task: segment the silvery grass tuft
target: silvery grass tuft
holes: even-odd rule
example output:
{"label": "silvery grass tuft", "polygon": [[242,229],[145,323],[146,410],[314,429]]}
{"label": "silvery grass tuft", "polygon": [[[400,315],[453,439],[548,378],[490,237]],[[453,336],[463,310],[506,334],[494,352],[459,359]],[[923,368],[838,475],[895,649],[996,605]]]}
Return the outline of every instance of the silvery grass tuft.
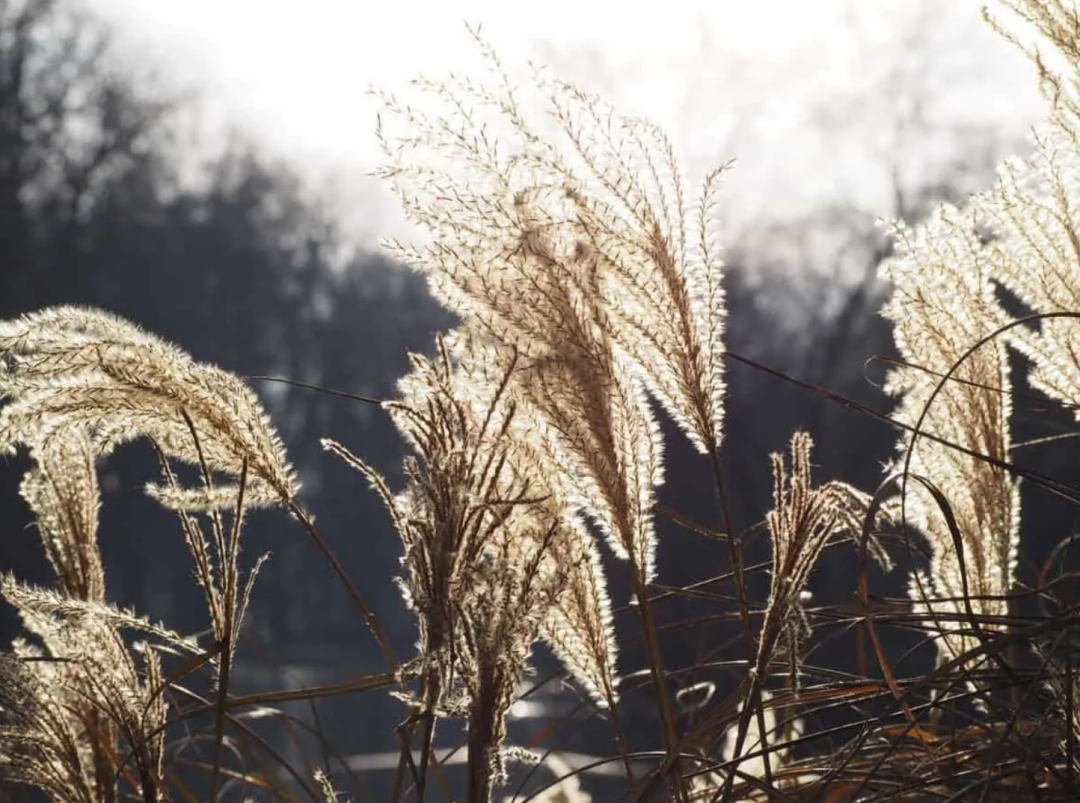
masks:
{"label": "silvery grass tuft", "polygon": [[469,721],[470,799],[488,800],[492,782],[501,778],[505,719],[535,640],[545,639],[601,705],[615,704],[614,649],[607,594],[597,558],[583,526],[548,486],[521,426],[509,387],[515,363],[492,377],[489,366],[453,362],[443,340],[436,360],[413,355],[412,372],[401,381],[402,398],[386,405],[399,430],[417,453],[404,465],[409,482],[403,491],[394,495],[379,474],[337,442],[323,443],[368,477],[390,511],[404,546],[402,590],[419,623],[418,657],[405,671],[419,677],[421,690],[414,704],[425,715],[464,715]]}
{"label": "silvery grass tuft", "polygon": [[[1001,326],[1005,319],[995,300],[988,249],[982,245],[974,211],[942,209],[914,233],[899,225],[894,229],[898,244],[897,256],[883,267],[895,290],[884,314],[892,320],[898,349],[910,365],[891,372],[885,390],[902,397],[895,417],[920,431],[902,440],[891,470],[907,478],[909,474],[924,479],[948,499],[953,520],[949,520],[926,486],[905,479],[905,516],[929,538],[932,562],[927,572],[913,574],[911,592],[919,607],[938,617],[943,637],[938,649],[942,662],[959,657],[980,644],[970,625],[964,622],[964,600],[970,597],[975,613],[983,618],[1004,616],[1015,569],[1019,518],[1019,484],[1001,464],[1010,459],[1010,380],[1005,341],[995,338],[968,356],[966,350]],[[962,554],[954,547],[953,523],[965,549]],[[939,387],[941,377],[952,370],[951,380]]]}
{"label": "silvery grass tuft", "polygon": [[[490,65],[484,81],[452,76],[443,81],[414,80],[415,102],[377,91],[383,103],[378,130],[386,161],[378,173],[389,182],[410,218],[427,231],[428,245],[389,244],[393,256],[428,273],[433,294],[462,318],[460,344],[468,362],[492,361],[498,374],[508,363],[507,392],[528,424],[529,449],[540,456],[531,467],[574,517],[583,517],[599,529],[616,556],[630,562],[657,689],[665,683],[645,589],[656,573],[653,511],[662,474],[662,440],[650,401],[659,401],[698,450],[715,456],[721,434],[724,389],[722,332],[725,317],[720,251],[713,212],[721,168],[708,173],[691,199],[669,140],[650,122],[620,116],[593,96],[536,72],[520,91],[491,48],[473,32]],[[666,745],[672,749],[677,739],[667,693],[660,690]]]}
{"label": "silvery grass tuft", "polygon": [[[44,789],[54,801],[89,803],[119,800],[123,789],[138,790],[143,800],[164,800],[163,762],[167,706],[159,651],[181,650],[188,656],[200,654],[193,643],[166,629],[101,603],[72,599],[60,592],[23,586],[6,576],[0,586],[4,599],[19,611],[26,630],[38,643],[17,639],[11,654],[0,660],[0,705],[5,719],[0,731],[0,759],[8,778]],[[145,640],[131,645],[122,637],[124,629],[137,631]]]}
{"label": "silvery grass tuft", "polygon": [[[927,481],[906,483],[906,517],[927,536],[932,550],[929,571],[912,576],[911,593],[919,608],[934,616],[942,635],[938,650],[942,662],[959,658],[981,643],[967,606],[988,632],[1009,612],[1006,598],[1015,585],[1020,521],[1019,483],[1005,464],[1012,460],[1009,346],[1030,360],[1029,383],[1052,399],[1080,412],[1080,341],[1075,313],[1080,310],[1078,210],[1080,163],[1080,97],[1076,91],[1080,70],[1076,8],[1054,0],[998,3],[1003,15],[988,17],[1004,36],[1018,43],[1016,20],[1005,16],[1010,12],[1037,32],[1039,49],[1030,51],[1051,104],[1049,114],[1032,132],[1033,154],[1003,163],[997,184],[960,207],[944,205],[915,230],[895,221],[891,226],[898,253],[881,269],[895,290],[883,313],[894,323],[898,349],[910,365],[892,371],[886,389],[902,398],[896,419],[919,430],[902,439],[891,470]],[[1010,292],[1032,315],[1023,321],[1004,309],[1000,290]],[[946,511],[927,489],[938,488],[952,510]]]}
{"label": "silvery grass tuft", "polygon": [[[714,451],[719,443],[723,416],[722,332],[725,318],[720,249],[713,212],[721,169],[709,173],[691,200],[669,141],[649,122],[619,116],[595,97],[538,73],[519,91],[489,47],[476,36],[491,65],[487,83],[453,76],[441,82],[416,79],[414,106],[383,91],[379,130],[386,162],[378,173],[389,182],[409,216],[429,234],[429,245],[389,244],[392,255],[428,273],[433,294],[460,316],[469,339],[485,343],[473,358],[513,350],[517,361],[510,392],[535,426],[551,482],[603,531],[616,555],[629,559],[645,582],[654,576],[652,504],[661,477],[662,443],[645,391],[661,403],[699,451]],[[547,111],[557,130],[548,137],[537,111]],[[522,91],[531,92],[529,106],[518,100]]]}
{"label": "silvery grass tuft", "polygon": [[[163,757],[167,705],[160,658],[163,651],[193,656],[218,667],[224,696],[229,666],[258,565],[241,586],[239,540],[243,511],[250,506],[290,502],[298,490],[283,447],[254,395],[229,373],[195,362],[183,352],[122,319],[100,311],[75,307],[54,307],[0,325],[0,451],[27,448],[34,462],[21,487],[58,580],[57,589],[37,589],[5,576],[0,592],[18,611],[34,643],[19,639],[4,661],[0,762],[11,779],[40,787],[58,801],[109,802],[136,791],[147,802],[167,799]],[[97,545],[98,487],[95,461],[123,443],[141,437],[150,439],[159,452],[165,482],[147,486],[148,494],[179,514],[205,595],[216,648],[205,654],[191,639],[106,604],[104,574]],[[198,487],[180,487],[170,463],[175,461],[200,467],[203,481]],[[219,508],[235,507],[231,531],[227,533]],[[212,539],[192,513],[208,514]],[[122,632],[139,632],[146,640],[129,645]],[[225,485],[215,485],[214,476],[227,478]]]}
{"label": "silvery grass tuft", "polygon": [[[165,482],[148,484],[146,493],[180,515],[219,640],[233,642],[241,618],[234,616],[239,599],[241,614],[251,585],[241,592],[236,571],[241,516],[235,517],[233,538],[228,538],[218,512],[240,504],[241,509],[292,502],[297,492],[295,476],[280,440],[254,394],[229,372],[195,361],[179,349],[124,320],[100,311],[67,306],[53,308],[0,324],[0,397],[8,401],[0,412],[0,449],[10,453],[20,446],[28,448],[38,467],[25,479],[22,492],[36,512],[52,563],[66,563],[61,550],[92,552],[98,495],[92,462],[127,441],[147,437],[159,451]],[[100,567],[91,555],[78,560],[85,587],[101,599]],[[170,460],[200,468],[203,482],[198,487],[180,487],[170,466]],[[202,526],[190,514],[208,510],[220,567],[213,567]],[[58,482],[57,463],[64,460],[72,470],[61,472],[68,482]],[[227,478],[225,485],[215,482],[214,472]]]}

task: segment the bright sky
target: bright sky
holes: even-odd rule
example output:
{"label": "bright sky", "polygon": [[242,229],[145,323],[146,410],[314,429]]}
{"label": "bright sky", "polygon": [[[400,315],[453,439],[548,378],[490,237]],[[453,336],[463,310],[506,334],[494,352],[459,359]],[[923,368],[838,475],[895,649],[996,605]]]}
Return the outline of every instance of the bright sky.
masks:
{"label": "bright sky", "polygon": [[560,75],[601,93],[628,112],[648,114],[666,127],[694,167],[736,156],[740,164],[728,181],[746,217],[809,207],[821,198],[856,196],[856,206],[886,206],[888,172],[881,160],[903,161],[905,169],[933,171],[934,150],[898,123],[918,104],[927,111],[927,129],[948,128],[962,122],[1003,122],[1014,136],[1031,122],[1016,94],[1032,84],[1027,66],[980,23],[977,0],[668,0],[637,4],[579,0],[547,0],[534,6],[502,0],[457,0],[448,3],[398,0],[86,0],[119,24],[125,45],[176,82],[200,91],[212,116],[225,118],[321,176],[333,176],[349,198],[356,197],[367,236],[399,233],[388,199],[361,177],[375,165],[374,102],[364,94],[370,84],[393,89],[420,72],[465,71],[478,62],[462,22],[480,22],[505,61],[539,60]]}

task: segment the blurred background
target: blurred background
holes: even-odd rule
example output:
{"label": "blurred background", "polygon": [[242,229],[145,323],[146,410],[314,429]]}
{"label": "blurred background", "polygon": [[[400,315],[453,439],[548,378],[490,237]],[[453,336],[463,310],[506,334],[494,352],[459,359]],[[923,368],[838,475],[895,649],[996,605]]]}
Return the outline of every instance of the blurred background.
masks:
{"label": "blurred background", "polygon": [[[875,273],[890,249],[875,222],[881,217],[918,221],[941,200],[958,200],[991,182],[1001,157],[1022,151],[1040,108],[1031,66],[981,21],[978,3],[965,0],[667,1],[662,9],[555,0],[532,11],[518,4],[252,0],[0,0],[0,319],[61,302],[105,307],[242,376],[278,376],[364,396],[390,397],[410,350],[424,350],[453,321],[428,296],[422,278],[378,255],[379,238],[411,234],[387,192],[366,175],[378,162],[370,84],[392,89],[417,73],[475,70],[479,60],[462,22],[480,22],[505,61],[539,61],[630,113],[648,114],[669,131],[692,173],[735,157],[720,211],[727,234],[728,347],[737,354],[887,413],[890,405],[876,387],[885,367],[869,358],[893,353],[887,324],[875,314],[885,291]],[[380,504],[358,475],[319,450],[320,436],[339,440],[397,481],[402,448],[379,408],[306,389],[253,380],[282,432],[321,530],[396,643],[408,655],[415,635],[393,582],[400,547]],[[247,556],[272,553],[255,589],[236,688],[246,691],[335,682],[386,670],[379,653],[344,591],[302,531],[279,513],[252,515],[246,534]],[[752,527],[772,505],[768,452],[783,449],[795,427],[814,434],[817,479],[840,478],[873,491],[896,440],[888,426],[754,368],[732,362],[724,455],[736,529]],[[101,540],[111,597],[189,633],[206,628],[179,528],[139,490],[156,472],[150,448],[134,444],[104,464]],[[381,691],[318,703],[318,726],[373,788],[384,788],[397,761],[392,730],[406,709]],[[537,684],[554,679],[516,708],[513,738],[581,756],[608,752],[609,730],[590,718],[553,672],[550,656],[538,655]],[[659,607],[672,666],[703,664],[740,653],[715,600],[675,599]],[[0,464],[0,569],[41,583],[52,579],[16,486],[26,463],[19,457]],[[661,516],[660,580],[679,587],[728,571],[720,545]],[[671,438],[663,505],[706,527],[718,526],[707,463]],[[844,605],[854,595],[851,548],[840,546],[819,568],[812,583],[818,605]],[[1046,499],[1043,528],[1024,559],[1034,566],[1075,518]],[[647,689],[627,694],[625,723],[648,747],[656,733]],[[826,627],[811,662],[840,668],[853,660],[840,632],[832,640]],[[1042,471],[1065,478],[1066,452],[1038,455]],[[0,611],[0,638],[7,644],[18,625],[7,609]],[[622,672],[642,666],[632,640],[623,646]],[[617,564],[612,585],[617,607],[628,600]],[[752,564],[768,558],[767,542],[751,538]],[[762,599],[769,579],[757,571],[753,596]],[[900,573],[885,587],[903,593]],[[448,746],[463,735],[443,727]],[[311,720],[307,704],[289,710]]]}

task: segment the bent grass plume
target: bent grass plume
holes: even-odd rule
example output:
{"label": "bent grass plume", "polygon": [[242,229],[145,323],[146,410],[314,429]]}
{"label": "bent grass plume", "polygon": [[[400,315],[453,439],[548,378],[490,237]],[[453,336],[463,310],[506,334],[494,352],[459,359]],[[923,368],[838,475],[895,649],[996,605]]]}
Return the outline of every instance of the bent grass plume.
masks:
{"label": "bent grass plume", "polygon": [[[193,643],[172,632],[105,606],[104,575],[96,541],[99,500],[95,461],[126,441],[147,436],[158,449],[166,484],[147,486],[147,493],[178,513],[205,597],[218,654],[219,702],[225,702],[233,653],[260,560],[241,584],[239,561],[240,528],[248,506],[290,502],[298,489],[283,447],[254,395],[229,373],[195,362],[176,348],[105,312],[74,307],[56,307],[0,324],[0,398],[7,400],[0,414],[0,450],[11,453],[22,445],[35,461],[21,487],[60,583],[57,592],[29,588],[7,577],[0,591],[21,614],[25,628],[40,640],[41,648],[17,640],[6,671],[13,692],[5,706],[3,762],[12,778],[47,789],[56,800],[113,801],[125,787],[138,790],[143,800],[158,801],[166,794],[163,763],[166,705],[159,651],[163,647],[199,654]],[[159,640],[141,647],[143,672],[139,673],[119,629],[133,627]],[[168,461],[182,461],[201,468],[202,487],[180,488]],[[216,789],[220,772],[223,718],[219,715],[212,785]],[[227,532],[218,508],[235,505],[231,532]],[[214,471],[231,479],[235,486],[214,486]],[[193,511],[208,514],[212,541]],[[133,760],[134,776],[125,768]]]}

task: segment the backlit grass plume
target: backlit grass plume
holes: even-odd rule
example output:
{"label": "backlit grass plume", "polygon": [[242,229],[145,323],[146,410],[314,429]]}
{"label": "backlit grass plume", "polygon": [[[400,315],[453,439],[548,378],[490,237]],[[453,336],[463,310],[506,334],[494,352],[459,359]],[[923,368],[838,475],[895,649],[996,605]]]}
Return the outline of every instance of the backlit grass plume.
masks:
{"label": "backlit grass plume", "polygon": [[[895,418],[910,426],[920,425],[920,436],[903,435],[890,472],[908,472],[931,483],[947,500],[964,552],[958,552],[947,513],[919,480],[907,479],[904,512],[907,521],[924,532],[931,545],[930,569],[913,577],[911,593],[920,608],[937,616],[944,640],[939,644],[941,661],[959,657],[979,643],[966,619],[964,599],[969,596],[973,612],[982,619],[1004,616],[1008,610],[1005,598],[1013,583],[1019,532],[1019,497],[1017,483],[999,463],[1010,460],[1011,387],[1005,342],[995,338],[965,358],[968,349],[995,331],[1005,319],[994,298],[992,263],[976,228],[977,217],[969,211],[943,207],[915,231],[896,226],[897,255],[884,266],[883,273],[893,284],[893,296],[883,312],[893,322],[897,348],[910,365],[893,370],[885,390],[902,397]],[[943,375],[953,370],[949,380],[941,384]]]}
{"label": "backlit grass plume", "polygon": [[[63,305],[0,323],[0,398],[9,400],[0,413],[0,449],[11,452],[20,444],[42,449],[74,432],[85,432],[96,455],[106,454],[122,442],[149,436],[168,457],[230,475],[234,481],[247,470],[245,494],[248,506],[290,500],[296,493],[295,477],[281,443],[254,394],[233,375],[213,366],[198,363],[175,347],[120,318],[98,310]],[[166,505],[182,508],[212,508],[231,504],[235,491],[151,489]]]}
{"label": "backlit grass plume", "polygon": [[[1034,129],[1032,155],[1007,161],[1000,170],[998,185],[973,197],[963,208],[945,206],[915,229],[894,225],[898,253],[882,270],[895,287],[884,314],[894,322],[898,349],[911,366],[893,371],[886,388],[903,397],[897,418],[947,442],[905,437],[893,470],[909,470],[939,488],[951,508],[964,550],[959,555],[940,504],[915,483],[908,483],[907,512],[929,537],[932,549],[930,571],[914,578],[912,594],[919,603],[942,616],[943,657],[957,657],[977,644],[961,601],[968,595],[975,615],[990,619],[1007,614],[1006,596],[1015,580],[1020,514],[1018,484],[1001,463],[1011,460],[1011,386],[1006,344],[1014,347],[1031,361],[1029,383],[1055,400],[1080,410],[1080,329],[1074,316],[1080,309],[1080,221],[1078,217],[1080,161],[1080,46],[1075,35],[1080,20],[1074,7],[1054,0],[1007,0],[996,5],[1013,13],[1012,18],[990,17],[997,30],[1018,44],[1017,20],[1037,33],[1037,47],[1028,51],[1040,74],[1050,106],[1046,120]],[[1021,324],[999,301],[1000,289],[1007,290],[1042,320]],[[961,561],[967,573],[968,589],[962,588]],[[968,350],[984,339],[985,343],[969,355]]]}
{"label": "backlit grass plume", "polygon": [[413,664],[422,686],[415,706],[426,714],[465,715],[469,722],[470,799],[488,800],[492,784],[500,779],[505,717],[535,641],[547,639],[570,669],[602,705],[614,701],[614,651],[603,579],[588,537],[569,509],[553,504],[552,492],[526,456],[527,441],[519,441],[516,403],[509,394],[515,365],[511,363],[499,377],[453,366],[449,351],[440,339],[440,354],[435,360],[413,355],[413,371],[401,381],[402,399],[386,404],[399,430],[417,453],[406,461],[407,486],[394,495],[379,474],[341,445],[327,440],[324,445],[367,476],[389,509],[404,546],[402,590],[419,623],[418,655]]}
{"label": "backlit grass plume", "polygon": [[[38,466],[24,480],[23,493],[34,509],[49,555],[67,589],[91,591],[100,602],[100,570],[90,548],[98,501],[93,461],[123,443],[142,437],[150,439],[161,454],[165,483],[147,485],[147,492],[164,505],[177,511],[205,594],[216,638],[232,650],[258,565],[242,586],[239,573],[239,534],[245,508],[291,502],[297,491],[294,473],[277,434],[254,394],[234,374],[193,360],[188,354],[120,318],[98,310],[66,306],[54,307],[0,324],[0,399],[8,400],[0,411],[0,449],[13,453],[19,445],[28,447]],[[202,485],[182,488],[169,464],[170,458],[202,469]],[[210,546],[203,526],[188,511],[209,511],[214,547]],[[227,532],[219,515],[220,508],[235,508],[231,534]],[[57,484],[59,463],[70,480]],[[229,482],[215,483],[213,473],[224,474]]]}
{"label": "backlit grass plume", "polygon": [[[758,671],[764,672],[773,658],[786,662],[789,673],[789,687],[798,689],[801,646],[812,632],[803,606],[803,595],[807,593],[810,575],[826,546],[837,537],[855,537],[861,530],[862,520],[870,506],[870,496],[845,483],[833,481],[814,487],[811,483],[810,459],[812,440],[807,432],[795,432],[790,443],[790,469],[781,453],[771,454],[774,483],[774,507],[766,516],[766,523],[771,537],[772,555],[769,592],[757,657]],[[888,557],[875,541],[871,541],[875,556],[883,565],[888,566]]]}
{"label": "backlit grass plume", "polygon": [[[616,703],[615,675],[616,647],[611,628],[611,614],[605,578],[595,542],[570,495],[558,483],[559,475],[550,470],[558,440],[544,434],[527,405],[491,405],[490,396],[519,366],[513,353],[497,357],[490,348],[483,349],[455,331],[445,340],[459,356],[454,363],[455,386],[460,397],[467,400],[477,420],[497,420],[509,416],[500,446],[505,449],[512,476],[528,477],[535,496],[530,502],[529,515],[556,528],[551,534],[549,556],[558,562],[558,572],[565,580],[563,589],[547,612],[540,629],[540,638],[548,644],[600,707]],[[499,538],[518,539],[513,527],[503,527],[498,533]],[[547,526],[533,531],[547,533]]]}
{"label": "backlit grass plume", "polygon": [[[163,694],[163,680],[158,651],[161,646],[197,655],[193,644],[172,631],[102,603],[71,599],[62,593],[20,584],[6,576],[0,584],[3,597],[20,611],[24,627],[37,643],[17,638],[10,654],[0,657],[0,766],[11,780],[36,786],[58,803],[111,803],[132,794],[149,803],[166,799],[163,765],[167,706]],[[133,630],[152,640],[141,644],[136,658],[123,636],[123,630]]]}
{"label": "backlit grass plume", "polygon": [[464,318],[464,329],[514,350],[521,362],[515,393],[538,413],[539,424],[553,441],[551,466],[561,476],[554,481],[606,532],[617,555],[631,558],[644,581],[654,576],[652,507],[655,487],[661,480],[661,442],[644,391],[652,392],[700,451],[714,450],[719,442],[723,408],[721,260],[712,216],[719,171],[707,175],[697,199],[689,202],[670,143],[652,124],[622,117],[573,87],[538,76],[527,86],[537,94],[536,111],[550,111],[554,127],[533,120],[495,55],[480,41],[491,65],[492,85],[451,77],[445,82],[417,80],[418,105],[403,104],[386,93],[379,131],[386,159],[380,174],[390,182],[409,216],[427,230],[432,242],[424,247],[391,243],[392,254],[427,273],[435,296]]}
{"label": "backlit grass plume", "polygon": [[[245,511],[251,506],[292,503],[297,487],[280,441],[255,397],[233,374],[196,362],[183,352],[122,319],[97,310],[57,306],[0,325],[0,450],[10,453],[26,447],[34,463],[20,486],[59,582],[57,590],[32,588],[6,577],[0,589],[36,642],[17,641],[4,667],[10,691],[3,701],[5,719],[0,734],[0,754],[11,778],[48,790],[56,800],[110,803],[129,793],[149,802],[166,799],[163,758],[166,705],[158,648],[180,650],[216,671],[221,702],[228,694],[229,670],[259,563],[241,582],[240,535]],[[199,584],[203,587],[215,644],[205,653],[177,634],[105,605],[105,579],[97,543],[99,494],[95,462],[124,442],[145,436],[158,448],[165,483],[147,486],[148,494],[179,514]],[[172,460],[200,468],[203,484],[188,489],[179,485]],[[141,645],[138,660],[121,632],[132,629],[151,637],[156,645]],[[218,784],[224,718],[219,716],[212,785]],[[233,520],[227,528],[219,509],[231,508]]]}

